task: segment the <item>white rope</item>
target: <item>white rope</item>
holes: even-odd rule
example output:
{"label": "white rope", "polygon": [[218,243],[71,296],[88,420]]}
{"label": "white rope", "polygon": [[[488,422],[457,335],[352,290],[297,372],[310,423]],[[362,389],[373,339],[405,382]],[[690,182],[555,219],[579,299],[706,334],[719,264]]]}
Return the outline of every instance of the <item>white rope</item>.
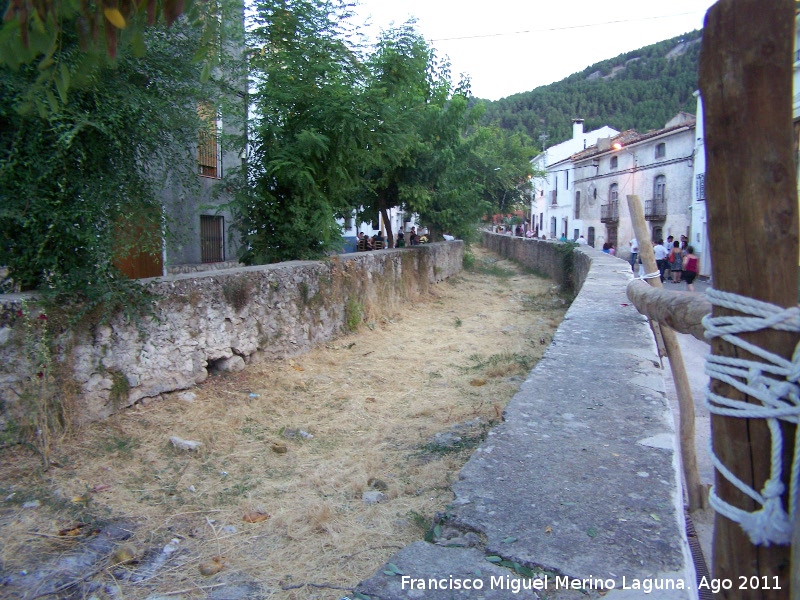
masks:
{"label": "white rope", "polygon": [[636,277],[633,279],[643,280],[655,278],[660,277],[660,273],[661,272],[657,271],[655,272],[649,273],[642,276]]}
{"label": "white rope", "polygon": [[800,424],[800,342],[796,346],[791,361],[738,338],[736,334],[771,329],[800,333],[800,307],[796,306],[787,309],[768,303],[726,292],[710,289],[705,292],[711,304],[740,312],[748,316],[706,316],[703,320],[707,339],[718,337],[762,359],[764,362],[708,354],[705,370],[709,377],[727,384],[750,397],[760,401],[761,405],[734,400],[713,393],[707,388],[705,405],[711,413],[728,417],[752,419],[766,419],[771,438],[770,475],[759,493],[734,475],[716,456],[710,443],[710,456],[715,467],[733,486],[762,506],[757,511],[749,512],[734,506],[720,498],[712,486],[709,497],[710,503],[716,512],[741,525],[754,545],[790,545],[792,533],[792,520],[796,513],[795,491],[800,475],[800,427],[796,428],[794,454],[790,473],[789,514],[783,509],[782,496],[786,489],[782,482],[783,466],[782,462],[783,442],[780,420]]}

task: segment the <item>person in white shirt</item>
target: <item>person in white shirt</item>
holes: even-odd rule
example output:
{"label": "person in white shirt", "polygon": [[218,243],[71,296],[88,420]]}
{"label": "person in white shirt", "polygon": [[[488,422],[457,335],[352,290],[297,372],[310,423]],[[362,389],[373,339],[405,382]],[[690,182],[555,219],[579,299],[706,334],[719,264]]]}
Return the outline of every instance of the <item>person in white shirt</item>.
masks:
{"label": "person in white shirt", "polygon": [[577,243],[582,245],[587,244],[587,242],[582,234],[580,236],[577,241]]}
{"label": "person in white shirt", "polygon": [[669,252],[663,243],[663,239],[660,239],[654,242],[653,249],[658,270],[659,270],[661,283],[665,281],[664,274],[665,270],[669,268],[669,264],[666,260]]}
{"label": "person in white shirt", "polygon": [[629,242],[630,246],[630,253],[631,251],[630,263],[632,267],[636,265],[639,250],[638,246],[638,242],[636,238],[634,238]]}

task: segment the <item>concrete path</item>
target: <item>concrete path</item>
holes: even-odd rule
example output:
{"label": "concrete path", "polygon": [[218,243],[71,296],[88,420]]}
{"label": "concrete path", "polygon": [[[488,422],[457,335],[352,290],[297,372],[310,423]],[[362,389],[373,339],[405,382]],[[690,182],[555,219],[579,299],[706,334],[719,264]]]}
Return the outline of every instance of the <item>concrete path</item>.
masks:
{"label": "concrete path", "polygon": [[[589,250],[592,263],[583,285],[547,351],[504,412],[505,422],[493,429],[462,470],[454,487],[455,500],[437,524],[435,543],[417,542],[398,553],[373,577],[359,585],[355,592],[363,597],[390,600],[405,598],[443,599],[458,598],[604,598],[611,600],[634,598],[684,599],[696,597],[695,574],[686,538],[675,431],[663,374],[649,325],[627,301],[624,288],[632,273],[624,261]],[[517,578],[518,573],[535,577]]]}

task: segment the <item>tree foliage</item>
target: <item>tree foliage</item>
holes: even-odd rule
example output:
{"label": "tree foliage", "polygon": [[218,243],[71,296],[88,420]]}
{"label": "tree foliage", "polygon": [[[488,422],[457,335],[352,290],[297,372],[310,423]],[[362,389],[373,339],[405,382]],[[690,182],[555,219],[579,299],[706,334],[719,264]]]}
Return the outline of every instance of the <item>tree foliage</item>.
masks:
{"label": "tree foliage", "polygon": [[[188,186],[196,181],[196,164],[191,156],[201,124],[196,109],[197,103],[219,95],[215,85],[201,83],[200,68],[191,60],[199,45],[199,38],[187,24],[176,24],[172,29],[154,28],[147,32],[148,53],[139,59],[123,48],[115,64],[81,74],[84,57],[75,36],[64,35],[57,63],[74,78],[83,77],[81,85],[71,88],[64,104],[54,101],[52,87],[39,88],[39,94],[50,107],[40,111],[29,95],[41,72],[32,64],[13,69],[0,66],[0,263],[8,267],[9,277],[26,288],[39,288],[75,300],[112,305],[128,304],[129,288],[113,261],[134,243],[138,250],[160,253],[162,233],[161,188],[178,181]],[[136,231],[142,235],[121,235]]]}
{"label": "tree foliage", "polygon": [[334,218],[349,209],[357,182],[358,167],[366,151],[366,134],[370,123],[362,112],[358,93],[364,77],[363,67],[354,52],[343,39],[340,22],[347,9],[342,3],[322,3],[304,0],[263,0],[256,5],[255,26],[250,33],[253,120],[249,128],[250,147],[248,180],[239,187],[234,205],[244,246],[243,260],[248,263],[315,258],[340,246],[343,238]]}
{"label": "tree foliage", "polygon": [[[359,220],[374,221],[380,212],[388,224],[388,211],[394,207],[419,215],[435,236],[445,230],[464,236],[491,207],[491,194],[517,199],[520,181],[526,181],[532,150],[523,143],[523,136],[475,126],[482,109],[469,101],[469,82],[452,83],[448,62],[437,60],[435,52],[409,22],[384,32],[373,50],[365,53],[349,43],[341,25],[347,5],[313,0],[262,0],[256,7],[257,26],[252,32],[253,122],[249,130],[252,150],[249,162],[248,184],[240,186],[235,205],[245,245],[243,258],[247,263],[317,258],[342,243],[341,229],[333,219],[357,213]],[[494,168],[502,163],[503,177],[496,176]]]}
{"label": "tree foliage", "polygon": [[593,65],[561,81],[487,104],[485,123],[494,123],[506,130],[523,133],[534,139],[547,134],[547,144],[552,145],[571,138],[572,132],[571,121],[576,118],[584,118],[587,131],[607,125],[619,130],[634,129],[642,132],[662,128],[667,121],[680,111],[695,112],[696,100],[693,94],[698,87],[697,76],[699,51],[702,31],[694,31]]}

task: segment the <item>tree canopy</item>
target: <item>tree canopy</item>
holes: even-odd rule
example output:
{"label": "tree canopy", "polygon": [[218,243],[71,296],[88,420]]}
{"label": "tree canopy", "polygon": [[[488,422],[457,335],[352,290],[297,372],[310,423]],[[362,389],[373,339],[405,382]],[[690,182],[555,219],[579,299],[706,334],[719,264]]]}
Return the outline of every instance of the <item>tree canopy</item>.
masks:
{"label": "tree canopy", "polygon": [[[196,161],[192,156],[202,124],[197,109],[198,103],[221,97],[222,81],[201,82],[201,68],[191,60],[200,45],[199,35],[186,21],[170,27],[152,27],[145,34],[149,52],[137,58],[131,48],[121,48],[115,63],[83,71],[85,55],[80,49],[79,38],[65,29],[61,48],[54,57],[61,70],[80,83],[64,94],[66,102],[57,102],[54,83],[37,88],[35,102],[30,90],[39,84],[41,71],[33,64],[0,68],[0,217],[0,263],[8,268],[10,277],[24,288],[50,289],[74,300],[120,305],[127,296],[125,279],[114,265],[114,259],[134,242],[139,250],[160,254],[162,233],[161,189],[169,181],[179,181],[188,187],[197,184]],[[141,236],[121,236],[121,232],[142,231]]]}
{"label": "tree canopy", "polygon": [[[341,228],[335,221],[355,213],[360,220],[373,221],[380,212],[388,224],[388,211],[394,207],[418,215],[434,236],[446,231],[464,236],[504,198],[517,203],[530,170],[529,157],[534,153],[522,136],[476,126],[482,105],[470,103],[469,81],[452,82],[447,61],[438,60],[435,52],[410,22],[383,32],[374,48],[366,51],[351,44],[342,28],[347,3],[310,0],[263,0],[255,5],[255,26],[250,33],[253,120],[248,130],[251,148],[247,181],[241,180],[235,204],[244,244],[243,260],[250,263],[316,258],[342,245]],[[391,244],[394,232],[387,232]]]}

